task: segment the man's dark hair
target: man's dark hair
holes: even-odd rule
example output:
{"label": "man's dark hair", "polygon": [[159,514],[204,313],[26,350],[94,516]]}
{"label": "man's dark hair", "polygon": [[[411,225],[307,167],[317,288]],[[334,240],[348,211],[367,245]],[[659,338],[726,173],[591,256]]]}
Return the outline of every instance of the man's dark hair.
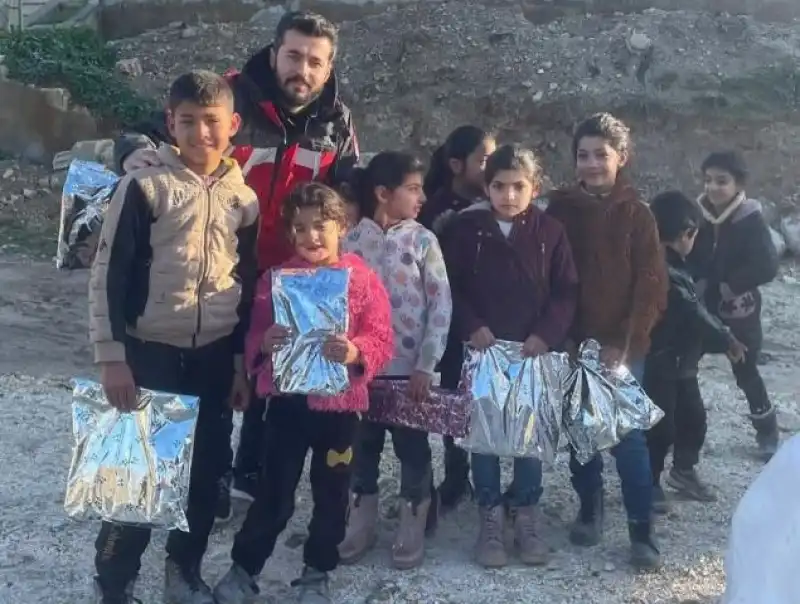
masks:
{"label": "man's dark hair", "polygon": [[731,174],[738,185],[745,185],[749,174],[747,168],[744,158],[736,151],[731,150],[711,153],[703,162],[700,168],[704,174],[710,168],[717,169]]}
{"label": "man's dark hair", "polygon": [[292,232],[292,224],[299,211],[307,208],[318,209],[324,220],[333,220],[343,226],[347,224],[347,212],[345,203],[340,194],[332,188],[319,182],[305,182],[297,185],[285,199],[282,206],[282,216],[285,225],[290,233]]}
{"label": "man's dark hair", "polygon": [[180,76],[171,83],[168,98],[168,108],[173,111],[182,103],[186,102],[205,107],[211,106],[224,105],[233,110],[234,99],[232,90],[226,79],[212,71],[204,70],[194,70]]}
{"label": "man's dark hair", "polygon": [[687,231],[698,229],[702,220],[702,214],[697,204],[678,191],[673,190],[661,193],[654,197],[650,204],[650,208],[656,220],[660,239],[662,243],[672,243],[676,241]]}
{"label": "man's dark hair", "polygon": [[276,50],[280,48],[284,40],[286,33],[290,31],[295,31],[309,37],[320,38],[326,38],[331,42],[334,57],[338,46],[338,27],[325,17],[315,12],[301,10],[288,12],[281,18],[276,28],[274,45]]}

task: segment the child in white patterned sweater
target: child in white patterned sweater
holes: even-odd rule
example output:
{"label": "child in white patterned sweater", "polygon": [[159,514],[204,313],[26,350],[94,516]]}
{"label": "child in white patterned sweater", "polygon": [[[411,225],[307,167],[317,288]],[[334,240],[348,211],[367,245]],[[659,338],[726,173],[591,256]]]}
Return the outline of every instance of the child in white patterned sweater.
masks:
{"label": "child in white patterned sweater", "polygon": [[[452,305],[447,274],[439,245],[434,234],[415,220],[424,202],[422,164],[410,155],[394,152],[383,152],[374,157],[366,168],[357,172],[352,190],[360,204],[362,218],[343,243],[343,249],[360,255],[382,278],[390,298],[395,339],[395,354],[392,362],[383,373],[384,378],[408,380],[409,394],[413,400],[424,401],[428,396],[436,367],[445,349],[451,319]],[[340,547],[341,563],[354,563],[375,544],[378,513],[378,487],[379,465],[387,429],[391,433],[395,451],[401,463],[401,499],[400,524],[392,550],[393,563],[397,568],[408,569],[418,566],[423,561],[426,521],[432,500],[431,452],[426,432],[405,427],[390,426],[363,420],[356,453],[353,492],[347,534]]]}

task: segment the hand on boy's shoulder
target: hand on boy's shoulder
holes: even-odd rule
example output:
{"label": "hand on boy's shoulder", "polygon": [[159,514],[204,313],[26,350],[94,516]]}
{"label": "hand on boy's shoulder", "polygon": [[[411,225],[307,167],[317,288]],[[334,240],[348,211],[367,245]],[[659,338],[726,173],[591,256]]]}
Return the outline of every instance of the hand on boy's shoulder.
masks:
{"label": "hand on boy's shoulder", "polygon": [[133,150],[122,163],[123,171],[128,174],[137,170],[152,166],[159,166],[163,163],[158,154],[157,150],[148,148]]}

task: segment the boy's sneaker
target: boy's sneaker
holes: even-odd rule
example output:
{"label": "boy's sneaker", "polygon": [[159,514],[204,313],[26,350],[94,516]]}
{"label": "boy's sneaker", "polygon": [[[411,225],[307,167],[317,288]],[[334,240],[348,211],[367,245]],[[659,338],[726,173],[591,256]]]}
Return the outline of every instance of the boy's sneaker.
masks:
{"label": "boy's sneaker", "polygon": [[231,490],[232,476],[228,473],[219,479],[217,498],[215,509],[215,521],[219,523],[223,523],[231,520],[233,513],[231,502]]}
{"label": "boy's sneaker", "polygon": [[773,407],[764,413],[760,414],[750,414],[749,418],[756,431],[756,440],[759,450],[759,454],[766,463],[774,456],[777,451],[780,441],[776,407]]}
{"label": "boy's sneaker", "polygon": [[709,487],[699,478],[694,468],[686,469],[680,469],[673,467],[670,471],[666,478],[666,483],[682,495],[693,500],[703,502],[711,502],[716,501],[716,497]]}
{"label": "boy's sneaker", "polygon": [[255,498],[258,479],[258,473],[248,473],[250,474],[239,475],[235,476],[230,491],[230,497],[248,502],[252,502]]}
{"label": "boy's sneaker", "polygon": [[254,604],[259,593],[259,589],[254,578],[249,575],[246,571],[237,564],[233,564],[226,574],[222,578],[214,588],[213,593],[216,604]]}
{"label": "boy's sneaker", "polygon": [[329,591],[328,574],[311,568],[306,566],[303,571],[302,576],[291,583],[292,587],[298,588],[298,604],[331,604],[331,600]]}
{"label": "boy's sneaker", "polygon": [[661,565],[661,559],[660,552],[653,536],[652,524],[649,522],[629,522],[629,535],[631,543],[631,564],[635,569],[645,571],[651,571],[659,569]]}
{"label": "boy's sneaker", "polygon": [[103,589],[100,584],[99,580],[95,577],[94,582],[94,604],[141,604],[141,601],[133,597],[134,585],[133,581],[128,584],[123,590],[113,593]]}
{"label": "boy's sneaker", "polygon": [[659,485],[653,485],[652,504],[653,513],[660,515],[664,515],[670,512],[670,505],[663,488]]}
{"label": "boy's sneaker", "polygon": [[167,558],[165,565],[164,604],[216,604],[210,588],[201,578],[199,567],[195,568],[183,568],[173,560]]}

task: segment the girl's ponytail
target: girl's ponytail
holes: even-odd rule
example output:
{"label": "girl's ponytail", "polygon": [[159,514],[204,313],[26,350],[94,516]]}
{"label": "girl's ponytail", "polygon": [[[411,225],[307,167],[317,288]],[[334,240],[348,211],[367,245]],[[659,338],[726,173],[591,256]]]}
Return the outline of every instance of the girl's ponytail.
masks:
{"label": "girl's ponytail", "polygon": [[447,187],[452,179],[452,173],[448,164],[448,157],[447,142],[437,148],[432,155],[428,171],[424,178],[423,187],[426,197],[431,197],[441,189]]}
{"label": "girl's ponytail", "polygon": [[449,162],[453,158],[464,162],[487,138],[493,138],[492,133],[475,126],[464,125],[457,128],[450,133],[443,145],[436,149],[431,159],[429,170],[424,180],[424,192],[429,198],[443,188],[450,187],[453,177]]}

